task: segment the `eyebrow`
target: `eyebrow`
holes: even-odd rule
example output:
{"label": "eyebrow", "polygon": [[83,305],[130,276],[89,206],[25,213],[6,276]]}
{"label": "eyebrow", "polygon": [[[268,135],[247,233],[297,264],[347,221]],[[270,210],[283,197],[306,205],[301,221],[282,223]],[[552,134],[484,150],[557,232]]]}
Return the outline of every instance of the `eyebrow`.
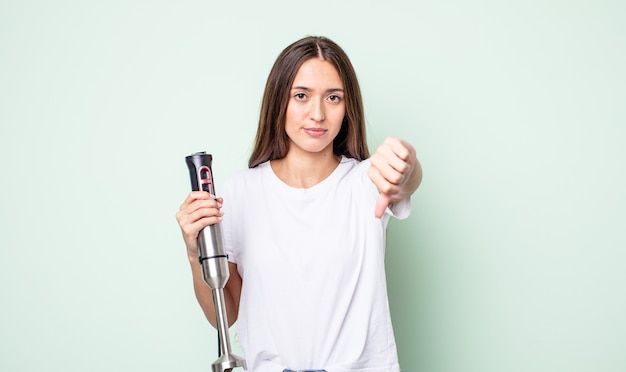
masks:
{"label": "eyebrow", "polygon": [[[304,86],[295,86],[290,89],[292,90],[300,90],[311,91],[312,89],[308,87]],[[329,89],[328,89],[324,92],[344,92],[344,89],[340,88],[331,88]]]}

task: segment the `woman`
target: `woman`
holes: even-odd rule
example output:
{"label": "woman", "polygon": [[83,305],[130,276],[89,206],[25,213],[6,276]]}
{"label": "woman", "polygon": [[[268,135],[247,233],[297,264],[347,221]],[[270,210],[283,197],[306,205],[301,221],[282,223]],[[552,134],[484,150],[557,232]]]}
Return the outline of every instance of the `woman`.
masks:
{"label": "woman", "polygon": [[230,278],[224,290],[229,321],[237,321],[238,337],[244,351],[249,371],[255,372],[306,371],[351,372],[399,372],[396,349],[388,306],[384,265],[385,231],[390,216],[405,218],[410,210],[410,197],[420,184],[422,173],[412,145],[397,138],[388,138],[369,160],[361,95],[355,72],[345,52],[331,40],[321,37],[308,37],[291,44],[280,54],[271,71],[265,88],[258,130],[248,169],[229,177],[222,186],[223,197],[217,198],[205,192],[191,192],[177,213],[191,265],[196,296],[208,320],[215,326],[215,314],[210,290],[203,282],[199,264],[196,240],[200,229],[221,221],[225,247],[229,256]]}

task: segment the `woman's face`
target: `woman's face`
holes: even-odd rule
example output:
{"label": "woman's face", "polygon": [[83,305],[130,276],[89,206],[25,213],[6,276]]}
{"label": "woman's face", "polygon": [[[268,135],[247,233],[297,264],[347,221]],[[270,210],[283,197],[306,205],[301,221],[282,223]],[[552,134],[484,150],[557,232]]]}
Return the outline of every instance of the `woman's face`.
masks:
{"label": "woman's face", "polygon": [[345,113],[345,97],[344,86],[336,69],[330,62],[317,58],[312,58],[302,64],[296,75],[291,88],[286,113],[285,129],[290,141],[289,153],[296,151],[300,153],[332,153],[333,149],[332,144],[340,130]]}

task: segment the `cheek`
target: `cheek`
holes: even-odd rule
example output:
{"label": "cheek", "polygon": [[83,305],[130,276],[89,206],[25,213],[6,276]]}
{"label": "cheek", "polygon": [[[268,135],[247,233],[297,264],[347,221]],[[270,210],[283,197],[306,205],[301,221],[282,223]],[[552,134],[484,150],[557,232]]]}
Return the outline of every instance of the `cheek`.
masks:
{"label": "cheek", "polygon": [[346,115],[346,111],[344,107],[333,112],[333,120],[336,124],[337,125],[341,126],[342,125]]}
{"label": "cheek", "polygon": [[299,111],[296,106],[289,104],[291,105],[288,105],[285,112],[286,114],[285,118],[286,120],[286,124],[288,125],[293,123],[299,121],[299,115],[300,115]]}

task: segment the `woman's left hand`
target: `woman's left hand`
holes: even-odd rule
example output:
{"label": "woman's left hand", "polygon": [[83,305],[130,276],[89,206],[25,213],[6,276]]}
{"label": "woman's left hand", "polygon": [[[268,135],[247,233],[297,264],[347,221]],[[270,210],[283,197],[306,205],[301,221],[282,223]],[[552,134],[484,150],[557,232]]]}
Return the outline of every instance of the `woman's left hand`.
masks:
{"label": "woman's left hand", "polygon": [[380,194],[375,207],[375,214],[376,218],[381,218],[389,205],[411,196],[421,182],[422,176],[421,167],[416,157],[416,152],[412,145],[405,141],[398,138],[388,137],[370,158],[371,166],[368,172],[368,175],[377,188]]}

